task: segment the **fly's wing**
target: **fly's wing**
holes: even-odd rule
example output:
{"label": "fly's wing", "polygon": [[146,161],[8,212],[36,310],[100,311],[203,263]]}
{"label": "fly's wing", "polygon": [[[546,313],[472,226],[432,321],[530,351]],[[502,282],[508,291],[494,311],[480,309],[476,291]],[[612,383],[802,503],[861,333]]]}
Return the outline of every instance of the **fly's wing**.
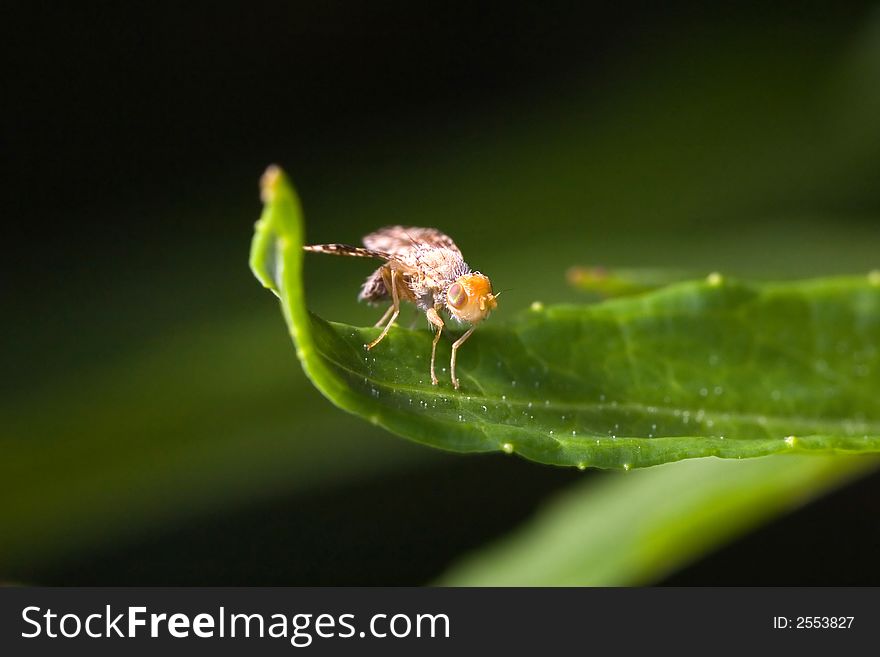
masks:
{"label": "fly's wing", "polygon": [[411,274],[413,270],[412,266],[400,260],[405,254],[404,252],[394,253],[372,248],[365,248],[357,247],[345,244],[333,243],[329,244],[305,245],[303,249],[310,252],[329,254],[339,256],[380,259],[385,261],[399,273],[404,275]]}
{"label": "fly's wing", "polygon": [[353,257],[374,258],[388,261],[394,259],[394,255],[380,250],[374,249],[357,247],[345,244],[334,243],[328,244],[305,245],[303,249],[310,252],[322,253],[340,256]]}
{"label": "fly's wing", "polygon": [[363,242],[367,249],[384,252],[399,258],[406,255],[419,245],[450,249],[460,255],[460,251],[453,241],[449,236],[434,228],[398,226],[386,226],[364,237]]}
{"label": "fly's wing", "polygon": [[453,260],[461,260],[460,251],[450,237],[435,229],[415,227],[391,226],[377,230],[364,238],[364,248],[338,243],[310,245],[303,247],[307,251],[340,256],[381,259],[387,263],[370,275],[362,286],[359,299],[369,302],[377,302],[387,300],[391,295],[383,275],[383,270],[394,271],[406,289],[399,291],[402,299],[411,300],[424,296],[422,291],[417,292],[413,290],[413,280],[431,279],[429,266],[426,277],[424,263],[426,246],[430,254],[436,253],[432,249],[444,249],[446,253],[453,252]]}
{"label": "fly's wing", "polygon": [[[380,250],[357,247],[345,244],[333,243],[327,244],[307,245],[303,247],[305,251],[341,256],[379,259],[388,262],[396,262],[396,256]],[[363,285],[358,298],[370,302],[382,301],[389,296],[382,275],[384,265],[369,276]]]}

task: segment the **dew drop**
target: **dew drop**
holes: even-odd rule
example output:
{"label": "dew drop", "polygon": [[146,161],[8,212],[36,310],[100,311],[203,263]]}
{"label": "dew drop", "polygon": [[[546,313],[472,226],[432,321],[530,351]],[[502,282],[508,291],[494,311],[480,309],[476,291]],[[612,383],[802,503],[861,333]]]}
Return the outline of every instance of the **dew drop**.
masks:
{"label": "dew drop", "polygon": [[482,405],[481,407],[484,413],[488,411],[488,409],[486,405]]}
{"label": "dew drop", "polygon": [[623,465],[623,469],[626,471],[628,471],[631,469],[631,465],[628,463],[624,463]]}
{"label": "dew drop", "polygon": [[699,393],[702,397],[706,397],[708,395],[708,391],[707,388],[704,387],[700,389]]}
{"label": "dew drop", "polygon": [[708,275],[706,280],[709,285],[713,287],[719,287],[723,282],[723,276],[718,272],[713,272]]}
{"label": "dew drop", "polygon": [[510,443],[505,443],[503,444],[502,444],[501,448],[504,452],[508,454],[512,454],[514,450],[514,446]]}
{"label": "dew drop", "polygon": [[796,437],[792,435],[785,438],[784,441],[789,447],[794,447],[796,443]]}
{"label": "dew drop", "polygon": [[578,463],[577,466],[579,470],[584,471],[586,468],[587,467],[585,463]]}
{"label": "dew drop", "polygon": [[713,391],[716,396],[720,396],[723,392],[723,388],[720,386],[715,386],[713,390]]}
{"label": "dew drop", "polygon": [[530,308],[532,311],[539,312],[543,310],[544,306],[542,302],[536,300],[531,303]]}

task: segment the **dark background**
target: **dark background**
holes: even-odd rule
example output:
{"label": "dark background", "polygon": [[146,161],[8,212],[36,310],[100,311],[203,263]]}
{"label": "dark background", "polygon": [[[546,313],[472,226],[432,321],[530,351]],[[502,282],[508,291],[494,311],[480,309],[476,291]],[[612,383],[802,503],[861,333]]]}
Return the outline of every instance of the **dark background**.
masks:
{"label": "dark background", "polygon": [[[1,385],[8,404],[40,394],[47,380],[77,381],[77,372],[115,361],[133,345],[151,344],[192,321],[219,322],[232,306],[238,314],[277,312],[244,268],[252,223],[259,211],[256,181],[268,162],[288,166],[308,208],[337,208],[365,170],[426,170],[440,143],[482,143],[484,126],[500,131],[569,98],[600,100],[621,85],[621,70],[633,80],[668,43],[697,43],[681,57],[682,87],[701,69],[701,48],[710,49],[716,35],[732,32],[783,48],[804,47],[803,67],[823,66],[823,53],[850,39],[874,15],[871,3],[621,3],[330,2],[306,3],[4,3],[1,20],[3,62],[0,143],[2,157],[4,337],[6,372]],[[44,584],[418,584],[433,578],[457,555],[506,532],[531,514],[547,496],[585,475],[502,458],[441,456],[416,468],[304,491],[277,487],[257,498],[196,511],[84,550],[56,550],[52,558],[12,561],[0,578]],[[671,576],[669,584],[877,584],[879,479],[875,476],[834,494]],[[850,177],[844,193],[823,195],[824,209],[844,213],[855,231],[876,231],[880,194],[872,175]],[[310,230],[322,238],[346,241],[371,228],[351,213],[328,227],[317,211]],[[541,217],[491,229],[501,244],[529,239],[543,230]],[[558,221],[564,230],[581,224],[578,217]],[[741,66],[748,76],[751,65],[746,47]],[[46,396],[44,414],[60,413]],[[139,522],[122,512],[112,522]],[[37,467],[25,475],[40,480]],[[786,559],[761,558],[783,552]]]}

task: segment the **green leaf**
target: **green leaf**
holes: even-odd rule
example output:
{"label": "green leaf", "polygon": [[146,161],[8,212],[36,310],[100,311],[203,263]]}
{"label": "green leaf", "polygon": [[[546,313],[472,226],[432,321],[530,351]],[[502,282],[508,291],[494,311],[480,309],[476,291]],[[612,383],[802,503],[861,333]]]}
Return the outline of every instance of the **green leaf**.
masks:
{"label": "green leaf", "polygon": [[[376,349],[367,353],[363,347],[379,330],[328,322],[306,311],[302,273],[302,218],[298,199],[279,168],[268,169],[263,182],[265,207],[252,244],[251,266],[258,279],[278,295],[305,372],[320,391],[336,405],[417,442],[462,452],[501,450],[547,464],[626,469],[703,456],[738,458],[797,452],[877,452],[880,443],[880,274],[762,285],[725,280],[719,276],[677,284],[644,295],[611,300],[595,305],[535,306],[502,323],[505,308],[478,330],[458,355],[462,390],[454,390],[445,376],[439,386],[431,386],[428,374],[431,333],[395,327]],[[437,364],[449,361],[449,344],[441,341]]]}
{"label": "green leaf", "polygon": [[[792,510],[824,492],[877,467],[878,459],[873,456],[790,456],[786,455],[741,461],[702,459],[665,465],[624,475],[610,474],[575,487],[556,498],[532,520],[509,536],[453,565],[438,583],[443,585],[462,586],[620,586],[653,583],[711,549],[784,512]],[[776,554],[772,558],[784,560],[786,554]]]}

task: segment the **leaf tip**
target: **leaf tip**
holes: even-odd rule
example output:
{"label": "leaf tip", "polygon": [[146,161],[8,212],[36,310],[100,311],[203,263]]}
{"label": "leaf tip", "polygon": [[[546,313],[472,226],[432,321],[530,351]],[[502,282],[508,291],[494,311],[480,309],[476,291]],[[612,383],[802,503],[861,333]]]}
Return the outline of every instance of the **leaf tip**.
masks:
{"label": "leaf tip", "polygon": [[260,195],[263,203],[270,203],[274,200],[279,184],[283,177],[283,170],[277,165],[271,164],[266,169],[260,179]]}

